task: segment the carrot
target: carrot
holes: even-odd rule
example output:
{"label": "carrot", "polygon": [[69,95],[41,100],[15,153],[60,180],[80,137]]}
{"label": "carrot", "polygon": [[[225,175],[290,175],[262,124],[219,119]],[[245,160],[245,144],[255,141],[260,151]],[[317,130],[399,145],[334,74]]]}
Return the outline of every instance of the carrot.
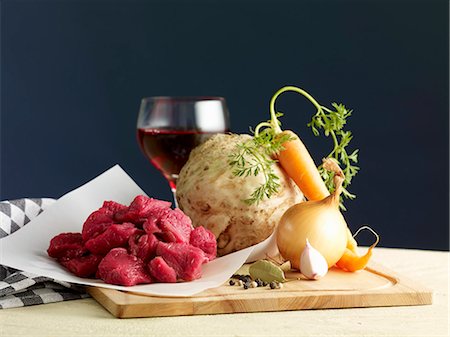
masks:
{"label": "carrot", "polygon": [[[363,226],[355,233],[355,237],[362,229],[367,229],[371,231],[376,237],[375,243],[370,246],[365,255],[359,256],[356,251],[356,246],[354,252],[347,247],[343,255],[336,264],[337,267],[346,271],[353,272],[359,270],[364,269],[368,263],[372,255],[373,248],[377,245],[379,241],[379,237],[371,228],[367,226]],[[352,238],[356,242],[356,241]]]}
{"label": "carrot", "polygon": [[330,194],[318,171],[314,162],[308,151],[303,143],[295,133],[289,130],[285,130],[280,133],[280,136],[288,134],[287,135],[291,138],[282,145],[284,149],[278,154],[277,159],[290,178],[295,182],[308,200],[322,200]]}
{"label": "carrot", "polygon": [[345,271],[352,272],[359,270],[364,269],[372,255],[372,246],[364,256],[359,256],[347,248],[344,253],[340,260],[336,264],[336,266]]}

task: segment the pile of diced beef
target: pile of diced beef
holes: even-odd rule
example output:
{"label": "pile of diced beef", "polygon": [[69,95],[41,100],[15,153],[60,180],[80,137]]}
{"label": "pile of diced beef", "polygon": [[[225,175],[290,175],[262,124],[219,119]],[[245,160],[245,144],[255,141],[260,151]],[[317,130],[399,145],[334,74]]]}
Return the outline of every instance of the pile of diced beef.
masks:
{"label": "pile of diced beef", "polygon": [[47,251],[49,256],[57,259],[60,264],[79,277],[94,277],[102,279],[106,283],[129,286],[145,283],[160,282],[175,282],[179,280],[190,281],[201,277],[202,264],[216,258],[216,239],[213,233],[203,227],[193,228],[190,218],[180,210],[170,208],[170,202],[158,200],[140,195],[135,198],[129,206],[122,205],[113,201],[105,201],[102,207],[90,215],[83,225],[82,233],[62,233],[53,238]]}

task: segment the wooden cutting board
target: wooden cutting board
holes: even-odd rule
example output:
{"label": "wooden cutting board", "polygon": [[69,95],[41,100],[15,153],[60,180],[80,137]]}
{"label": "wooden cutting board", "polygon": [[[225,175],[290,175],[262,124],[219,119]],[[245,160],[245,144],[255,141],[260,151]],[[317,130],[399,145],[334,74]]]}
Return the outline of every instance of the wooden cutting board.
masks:
{"label": "wooden cutting board", "polygon": [[164,297],[150,296],[102,288],[92,287],[88,288],[88,293],[115,316],[120,318],[170,316],[233,313],[262,312],[310,309],[343,308],[389,306],[423,305],[432,303],[432,291],[378,264],[371,263],[366,269],[355,273],[348,273],[332,268],[325,277],[317,281],[298,279],[301,275],[292,271],[286,275],[288,279],[295,279],[284,283],[283,289],[276,289],[272,290],[268,287],[260,287],[246,290],[242,287],[225,284],[219,287],[207,290],[191,297]]}

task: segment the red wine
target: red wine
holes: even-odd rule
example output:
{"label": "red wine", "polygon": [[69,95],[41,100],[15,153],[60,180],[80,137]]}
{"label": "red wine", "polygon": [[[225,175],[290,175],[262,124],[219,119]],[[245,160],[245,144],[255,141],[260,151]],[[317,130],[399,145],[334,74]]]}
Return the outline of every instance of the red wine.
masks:
{"label": "red wine", "polygon": [[217,132],[212,133],[202,132],[194,130],[178,130],[152,129],[138,129],[137,135],[139,143],[143,152],[155,167],[160,170],[169,182],[171,188],[175,188],[176,179],[181,169],[188,159],[192,149],[205,141]]}

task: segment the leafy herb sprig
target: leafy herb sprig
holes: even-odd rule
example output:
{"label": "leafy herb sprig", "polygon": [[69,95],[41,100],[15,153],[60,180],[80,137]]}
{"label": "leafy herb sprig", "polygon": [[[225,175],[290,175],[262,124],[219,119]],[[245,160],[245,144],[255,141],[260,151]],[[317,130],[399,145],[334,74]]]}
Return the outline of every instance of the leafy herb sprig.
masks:
{"label": "leafy herb sprig", "polygon": [[[229,157],[229,165],[234,168],[232,172],[234,176],[243,177],[247,177],[251,175],[256,176],[261,173],[264,175],[264,183],[259,186],[244,202],[250,205],[257,204],[265,198],[270,198],[273,194],[277,193],[280,186],[279,182],[279,178],[274,172],[273,167],[278,161],[274,158],[283,148],[282,144],[289,140],[289,135],[282,135],[278,138],[271,128],[267,128],[260,132],[256,133],[252,139],[237,146],[238,151]],[[278,114],[280,117],[282,114]]]}
{"label": "leafy herb sprig", "polygon": [[[328,154],[326,158],[333,158],[338,162],[344,173],[345,177],[342,187],[342,191],[341,195],[346,198],[352,200],[356,198],[356,195],[349,192],[347,188],[351,183],[352,179],[358,172],[360,168],[354,164],[358,164],[358,149],[354,150],[351,154],[348,154],[347,147],[353,137],[351,131],[344,130],[348,117],[352,115],[352,110],[348,110],[343,104],[332,103],[334,110],[321,106],[316,101],[317,112],[312,118],[311,122],[306,125],[311,128],[314,135],[319,137],[321,129],[326,137],[332,136],[333,144],[333,150]],[[333,174],[326,170],[322,164],[318,168],[319,172],[331,194],[334,191]],[[340,206],[342,210],[346,210],[341,196],[341,200]]]}

